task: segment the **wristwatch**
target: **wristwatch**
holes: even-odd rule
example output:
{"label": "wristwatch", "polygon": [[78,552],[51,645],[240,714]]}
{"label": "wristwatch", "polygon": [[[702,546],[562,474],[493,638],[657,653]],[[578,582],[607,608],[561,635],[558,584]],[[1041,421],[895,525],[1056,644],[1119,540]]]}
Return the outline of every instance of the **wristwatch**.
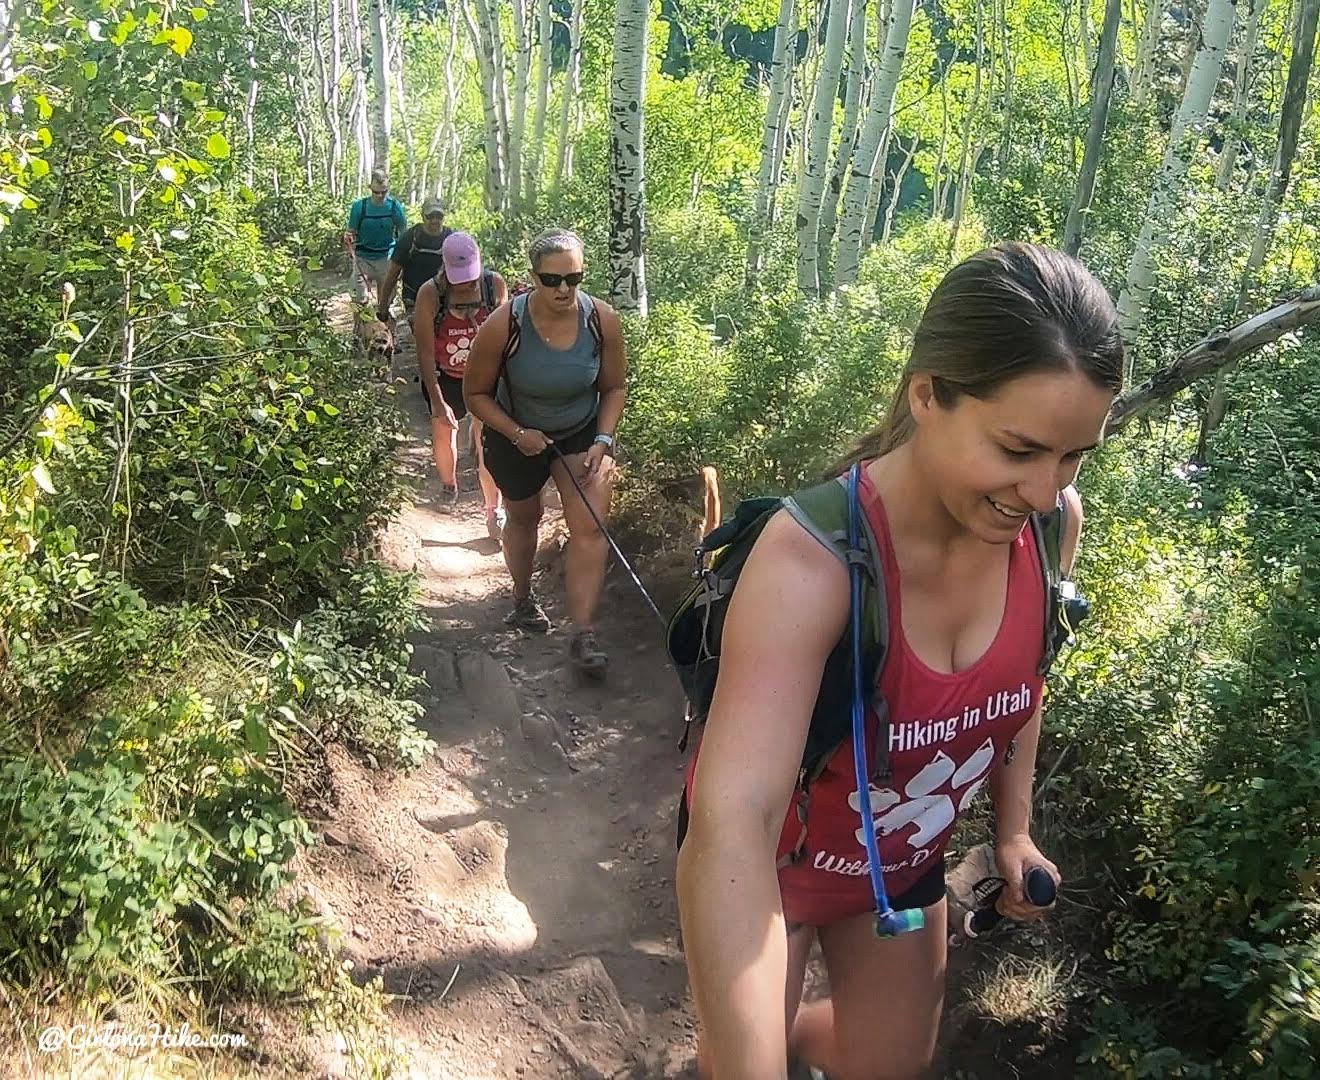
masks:
{"label": "wristwatch", "polygon": [[609,453],[613,454],[615,449],[615,439],[613,435],[601,432],[594,437],[593,443],[603,444]]}

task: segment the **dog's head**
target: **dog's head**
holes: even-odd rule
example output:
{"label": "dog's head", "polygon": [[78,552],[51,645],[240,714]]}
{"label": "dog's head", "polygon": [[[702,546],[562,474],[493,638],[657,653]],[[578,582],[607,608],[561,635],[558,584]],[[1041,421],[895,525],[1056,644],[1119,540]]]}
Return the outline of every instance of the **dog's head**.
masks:
{"label": "dog's head", "polygon": [[393,335],[388,325],[373,317],[360,319],[358,326],[359,347],[363,356],[368,360],[380,366],[388,366],[392,358],[394,346]]}

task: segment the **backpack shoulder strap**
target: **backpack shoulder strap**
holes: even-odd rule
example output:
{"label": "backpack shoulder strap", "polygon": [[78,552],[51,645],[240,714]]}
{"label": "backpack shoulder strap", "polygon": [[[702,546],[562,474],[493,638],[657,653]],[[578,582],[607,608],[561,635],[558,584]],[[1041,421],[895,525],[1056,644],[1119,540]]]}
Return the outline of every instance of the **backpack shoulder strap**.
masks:
{"label": "backpack shoulder strap", "polygon": [[[889,629],[886,590],[878,543],[866,514],[862,513],[862,549],[853,551],[848,544],[848,495],[844,476],[797,492],[783,500],[785,508],[795,520],[846,564],[860,563],[864,570],[862,647],[868,669],[874,674],[883,666],[889,642]],[[831,697],[831,704],[817,708],[808,736],[802,767],[803,783],[813,781],[838,745],[851,732],[851,714],[845,706],[851,699],[850,683],[851,657],[846,634],[826,665],[834,665],[828,678],[832,682],[841,679],[844,684]],[[876,775],[888,776],[888,751],[889,716],[883,701],[877,697],[873,702],[880,720],[874,757]]]}
{"label": "backpack shoulder strap", "polygon": [[593,339],[593,348],[597,359],[602,355],[603,347],[603,332],[598,305],[593,297],[581,290],[578,294],[580,305],[586,313],[588,329]]}
{"label": "backpack shoulder strap", "polygon": [[481,289],[483,305],[488,311],[493,311],[496,306],[495,301],[494,272],[488,268],[483,268],[481,280]]}
{"label": "backpack shoulder strap", "polygon": [[1060,584],[1066,576],[1062,568],[1062,543],[1067,517],[1066,502],[1061,494],[1055,509],[1046,514],[1032,514],[1029,521],[1036,546],[1044,585],[1044,628],[1041,659],[1037,674],[1047,675],[1057,657],[1060,640],[1057,630],[1063,614],[1060,602]]}

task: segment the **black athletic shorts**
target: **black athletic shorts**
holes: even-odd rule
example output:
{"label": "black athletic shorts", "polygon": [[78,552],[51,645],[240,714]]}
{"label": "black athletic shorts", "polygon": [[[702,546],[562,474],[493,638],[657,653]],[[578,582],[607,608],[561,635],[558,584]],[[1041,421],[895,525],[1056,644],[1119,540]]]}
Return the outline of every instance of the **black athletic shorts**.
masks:
{"label": "black athletic shorts", "polygon": [[[945,861],[942,855],[922,877],[901,894],[889,897],[891,908],[896,911],[927,907],[937,902],[946,895]],[[689,820],[686,792],[680,795],[677,825],[677,847],[680,851],[688,828]],[[789,924],[790,933],[803,924]]]}
{"label": "black athletic shorts", "polygon": [[[486,425],[482,433],[485,465],[505,499],[514,502],[530,498],[540,491],[550,476],[552,455],[549,449],[536,456],[524,455],[512,442]],[[591,420],[580,432],[553,442],[562,455],[584,454],[593,445],[597,432],[596,417]]]}
{"label": "black athletic shorts", "polygon": [[[467,415],[467,409],[463,395],[463,380],[442,371],[437,371],[437,380],[442,398],[449,405],[453,412],[456,420],[460,420]],[[432,415],[434,414],[429,393],[423,380],[420,384],[422,394]]]}

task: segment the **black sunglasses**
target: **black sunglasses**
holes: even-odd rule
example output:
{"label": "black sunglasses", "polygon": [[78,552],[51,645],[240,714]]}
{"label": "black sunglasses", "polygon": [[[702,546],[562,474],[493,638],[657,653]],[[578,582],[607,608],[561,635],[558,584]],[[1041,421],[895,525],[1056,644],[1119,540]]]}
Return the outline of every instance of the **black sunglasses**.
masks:
{"label": "black sunglasses", "polygon": [[559,274],[536,271],[537,276],[542,284],[549,288],[557,288],[562,284],[566,284],[571,287],[578,287],[584,279],[585,274],[581,271],[564,274]]}

